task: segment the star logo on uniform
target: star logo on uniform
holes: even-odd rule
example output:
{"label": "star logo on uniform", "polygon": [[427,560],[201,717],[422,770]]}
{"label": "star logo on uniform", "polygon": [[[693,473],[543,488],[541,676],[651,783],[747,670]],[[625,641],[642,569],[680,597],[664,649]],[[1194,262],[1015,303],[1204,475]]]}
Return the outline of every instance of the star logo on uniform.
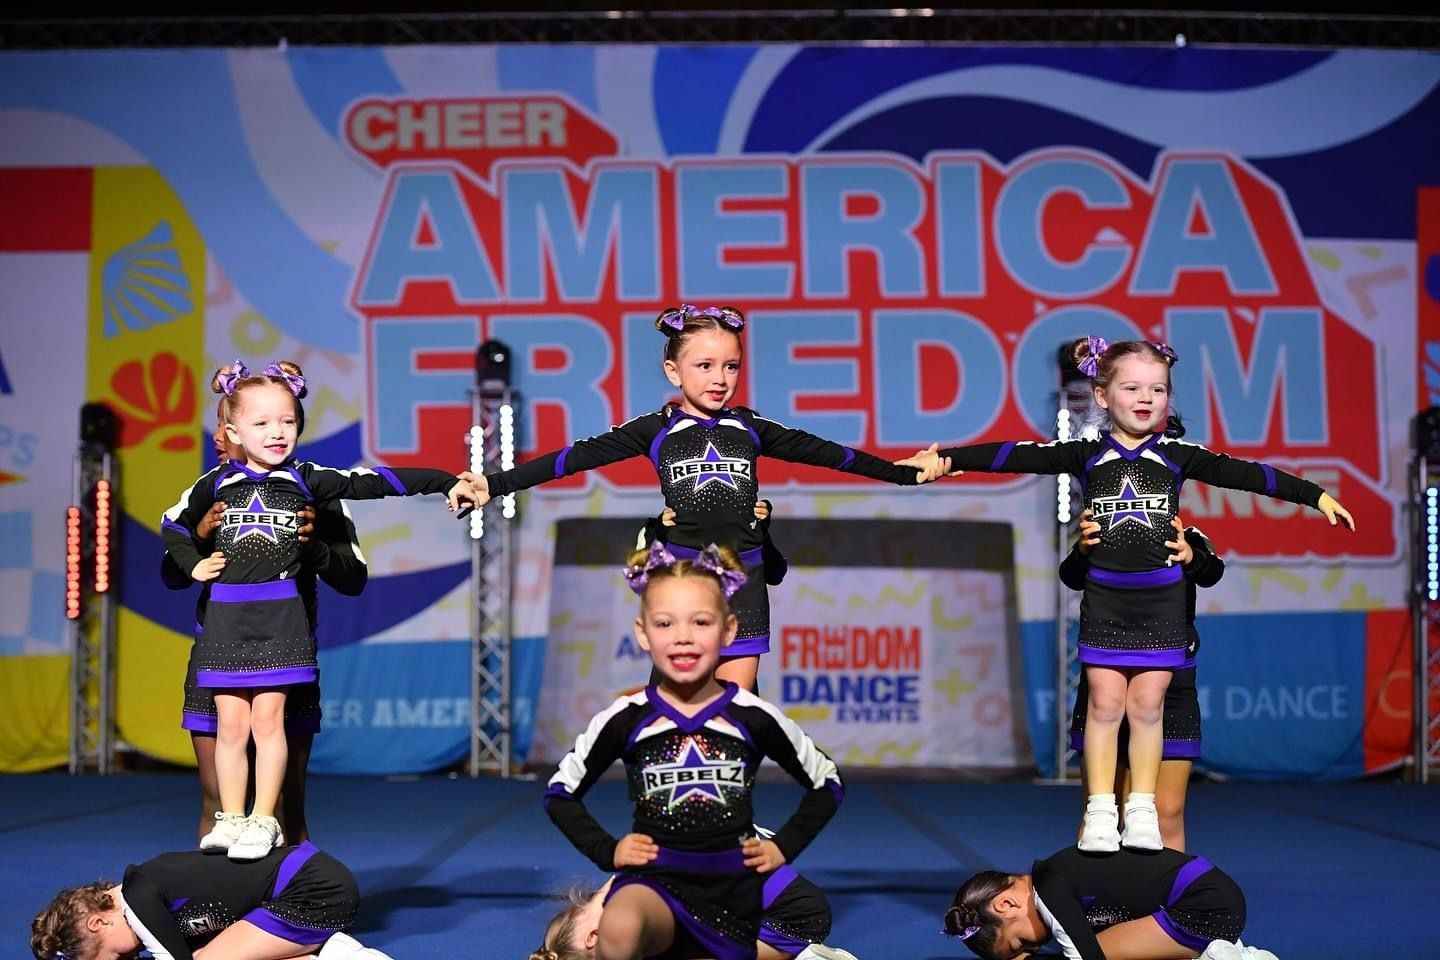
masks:
{"label": "star logo on uniform", "polygon": [[726,457],[719,452],[712,442],[707,442],[704,456],[673,462],[669,468],[671,483],[688,478],[695,479],[694,491],[698,492],[711,482],[720,483],[738,491],[737,478],[749,480],[752,464],[748,459]]}
{"label": "star logo on uniform", "polygon": [[268,510],[257,490],[252,496],[250,503],[245,508],[226,510],[225,521],[227,525],[237,525],[234,541],[237,543],[248,536],[260,536],[273,543],[278,542],[275,532],[276,514]]}
{"label": "star logo on uniform", "polygon": [[743,788],[745,780],[745,764],[740,761],[707,758],[693,738],[687,738],[685,748],[675,762],[647,766],[642,772],[645,796],[669,791],[667,810],[671,810],[692,795],[723,804],[727,803],[722,787]]}
{"label": "star logo on uniform", "polygon": [[1125,476],[1119,495],[1111,497],[1098,497],[1091,500],[1092,513],[1097,520],[1109,517],[1107,531],[1115,531],[1125,522],[1131,522],[1154,530],[1150,514],[1155,513],[1169,516],[1169,493],[1153,494],[1144,494],[1137,491],[1131,477]]}

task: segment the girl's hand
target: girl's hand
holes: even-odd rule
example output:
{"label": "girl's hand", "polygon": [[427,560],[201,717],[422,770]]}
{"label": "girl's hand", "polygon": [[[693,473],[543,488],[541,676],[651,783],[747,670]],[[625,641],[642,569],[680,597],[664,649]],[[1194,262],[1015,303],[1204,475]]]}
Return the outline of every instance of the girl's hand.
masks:
{"label": "girl's hand", "polygon": [[1077,547],[1082,555],[1087,555],[1092,548],[1100,543],[1101,527],[1098,521],[1093,520],[1093,515],[1091,509],[1087,508],[1080,514],[1080,524],[1078,530]]}
{"label": "girl's hand", "polygon": [[1332,497],[1327,493],[1322,493],[1316,506],[1326,517],[1332,526],[1336,525],[1337,517],[1344,522],[1345,526],[1353,532],[1355,528],[1355,524],[1351,514]]}
{"label": "girl's hand", "polygon": [[301,543],[308,543],[314,532],[315,508],[313,504],[306,503],[296,511],[297,523],[296,540]]}
{"label": "girl's hand", "polygon": [[1172,554],[1167,560],[1167,565],[1176,565],[1185,566],[1192,562],[1194,558],[1193,550],[1184,534],[1184,525],[1177,514],[1170,522],[1177,532],[1176,541],[1166,541],[1165,546],[1171,550]]}
{"label": "girl's hand", "polygon": [[959,475],[962,471],[951,471],[951,461],[947,458],[939,458],[938,453],[938,442],[908,458],[896,461],[896,465],[915,467],[919,471],[916,478],[917,484],[928,483],[945,476]]}
{"label": "girl's hand", "polygon": [[769,517],[772,511],[771,505],[768,500],[761,499],[757,499],[754,509],[754,514],[757,520],[762,521],[766,521]]}
{"label": "girl's hand", "polygon": [[197,539],[202,542],[207,542],[211,540],[215,532],[223,523],[224,514],[228,505],[223,501],[216,501],[207,513],[201,517],[196,526],[195,534]]}
{"label": "girl's hand", "polygon": [[206,582],[217,578],[227,561],[223,553],[216,551],[209,557],[203,559],[191,570],[191,578],[198,582]]}
{"label": "girl's hand", "polygon": [[463,506],[479,508],[489,501],[488,486],[483,475],[477,475],[467,472],[460,475],[459,480],[446,494],[448,512],[454,513]]}
{"label": "girl's hand", "polygon": [[670,527],[675,525],[676,515],[676,511],[672,508],[668,506],[663,510],[660,518],[663,526]]}
{"label": "girl's hand", "polygon": [[786,863],[786,858],[777,845],[770,839],[750,838],[741,843],[745,866],[754,869],[760,873],[769,873]]}
{"label": "girl's hand", "polygon": [[613,861],[616,868],[631,866],[642,866],[656,859],[659,848],[652,838],[646,835],[631,833],[621,838],[614,853]]}

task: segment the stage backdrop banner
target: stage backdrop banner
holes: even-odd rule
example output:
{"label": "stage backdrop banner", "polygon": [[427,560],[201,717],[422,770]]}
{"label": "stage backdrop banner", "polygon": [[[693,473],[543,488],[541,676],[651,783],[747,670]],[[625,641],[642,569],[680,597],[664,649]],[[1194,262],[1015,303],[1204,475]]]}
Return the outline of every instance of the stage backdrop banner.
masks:
{"label": "stage backdrop banner", "polygon": [[[1006,524],[950,521],[927,525],[924,537],[916,537],[914,524],[897,520],[776,521],[773,538],[791,562],[783,584],[772,587],[771,653],[760,660],[760,694],[781,708],[843,767],[1015,768],[1031,766],[1025,732],[1014,583],[1012,529]],[[640,605],[620,572],[644,519],[562,520],[557,529],[549,647],[532,761],[556,762],[592,716],[619,695],[647,683],[652,663],[635,641],[634,622]]]}
{"label": "stage backdrop banner", "polygon": [[[1358,532],[1340,535],[1311,510],[1189,483],[1179,506],[1230,561],[1230,573],[1201,600],[1213,676],[1243,677],[1251,644],[1281,643],[1250,627],[1259,616],[1349,645],[1363,641],[1367,665],[1392,643],[1379,626],[1408,603],[1404,503],[1409,418],[1440,395],[1440,55],[1404,51],[1009,46],[471,45],[335,48],[0,52],[0,643],[0,770],[34,769],[63,762],[66,708],[61,536],[79,404],[104,400],[122,419],[117,718],[126,746],[183,762],[179,683],[193,628],[194,594],[158,585],[159,511],[208,467],[214,406],[207,382],[219,364],[296,359],[311,383],[300,456],[337,468],[379,463],[465,469],[475,345],[495,337],[511,348],[521,461],[657,408],[673,393],[661,371],[655,313],[676,302],[735,304],[748,314],[737,401],[775,420],[894,460],[928,444],[1049,439],[1057,406],[1056,349],[1079,334],[1166,340],[1178,352],[1173,394],[1194,442],[1294,471],[1323,485],[1357,515]],[[431,501],[354,505],[371,583],[360,598],[323,597],[319,633],[329,719],[314,756],[317,772],[416,771],[463,756],[469,552],[465,529]],[[885,489],[854,475],[765,460],[758,481],[782,520],[913,519],[915,540],[944,520],[1013,524],[1014,596],[1022,629],[1048,635],[1056,606],[1053,480],[968,473],[920,491]],[[527,750],[551,614],[555,522],[572,518],[652,516],[660,510],[653,468],[641,457],[521,495],[514,542],[516,756]],[[813,577],[802,563],[777,598],[771,694],[853,730],[854,703],[809,702],[842,689],[812,664],[804,632],[834,615],[870,568],[840,568]],[[949,595],[975,572],[939,566],[892,584],[900,597]],[[844,610],[848,630],[883,630],[904,603]],[[1301,750],[1273,773],[1330,776],[1339,768]],[[896,758],[908,724],[884,721],[885,738],[855,746]],[[1020,755],[1001,738],[954,749],[991,752],[1002,767]],[[922,624],[922,671],[952,663],[925,645],[939,618]],[[1380,717],[1380,688],[1367,683],[1356,712]],[[943,617],[989,615],[959,593]],[[1264,757],[1231,757],[1234,772],[1260,776]]]}

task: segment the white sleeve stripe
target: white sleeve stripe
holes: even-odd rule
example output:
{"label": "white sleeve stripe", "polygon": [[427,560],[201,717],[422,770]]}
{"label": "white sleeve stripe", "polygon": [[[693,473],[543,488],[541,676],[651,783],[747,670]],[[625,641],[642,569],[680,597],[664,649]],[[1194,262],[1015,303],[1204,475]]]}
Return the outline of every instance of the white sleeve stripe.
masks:
{"label": "white sleeve stripe", "polygon": [[764,711],[773,718],[787,738],[800,764],[810,781],[812,789],[818,789],[825,786],[827,781],[840,782],[840,774],[836,765],[797,724],[771,703],[745,690],[738,690],[735,701],[738,705],[756,707]]}
{"label": "white sleeve stripe", "polygon": [[155,960],[174,960],[173,956],[160,942],[125,901],[121,892],[118,897],[124,918],[132,930],[136,934]]}
{"label": "white sleeve stripe", "polygon": [[547,784],[551,787],[560,786],[572,794],[577,790],[589,772],[586,761],[600,734],[614,716],[643,699],[644,691],[627,697],[621,697],[592,719],[586,730],[577,737],[574,748],[561,760],[556,772]]}
{"label": "white sleeve stripe", "polygon": [[184,490],[176,503],[164,512],[163,517],[177,523],[182,512],[188,507],[190,498],[195,488],[209,477],[209,472]]}
{"label": "white sleeve stripe", "polygon": [[357,528],[354,523],[353,518],[345,502],[344,500],[336,501],[339,505],[343,515],[351,548],[357,560],[363,565],[369,566],[360,547]]}

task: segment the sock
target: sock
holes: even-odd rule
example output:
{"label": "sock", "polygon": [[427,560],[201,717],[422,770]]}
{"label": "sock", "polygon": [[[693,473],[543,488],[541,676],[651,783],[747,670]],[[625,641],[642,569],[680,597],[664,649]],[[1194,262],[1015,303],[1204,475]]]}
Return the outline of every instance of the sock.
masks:
{"label": "sock", "polygon": [[1131,792],[1127,801],[1127,806],[1145,806],[1153,809],[1155,806],[1155,793],[1149,793]]}
{"label": "sock", "polygon": [[1117,811],[1116,795],[1113,793],[1106,793],[1102,794],[1093,794],[1088,797],[1087,802],[1087,812],[1091,810],[1102,810]]}

